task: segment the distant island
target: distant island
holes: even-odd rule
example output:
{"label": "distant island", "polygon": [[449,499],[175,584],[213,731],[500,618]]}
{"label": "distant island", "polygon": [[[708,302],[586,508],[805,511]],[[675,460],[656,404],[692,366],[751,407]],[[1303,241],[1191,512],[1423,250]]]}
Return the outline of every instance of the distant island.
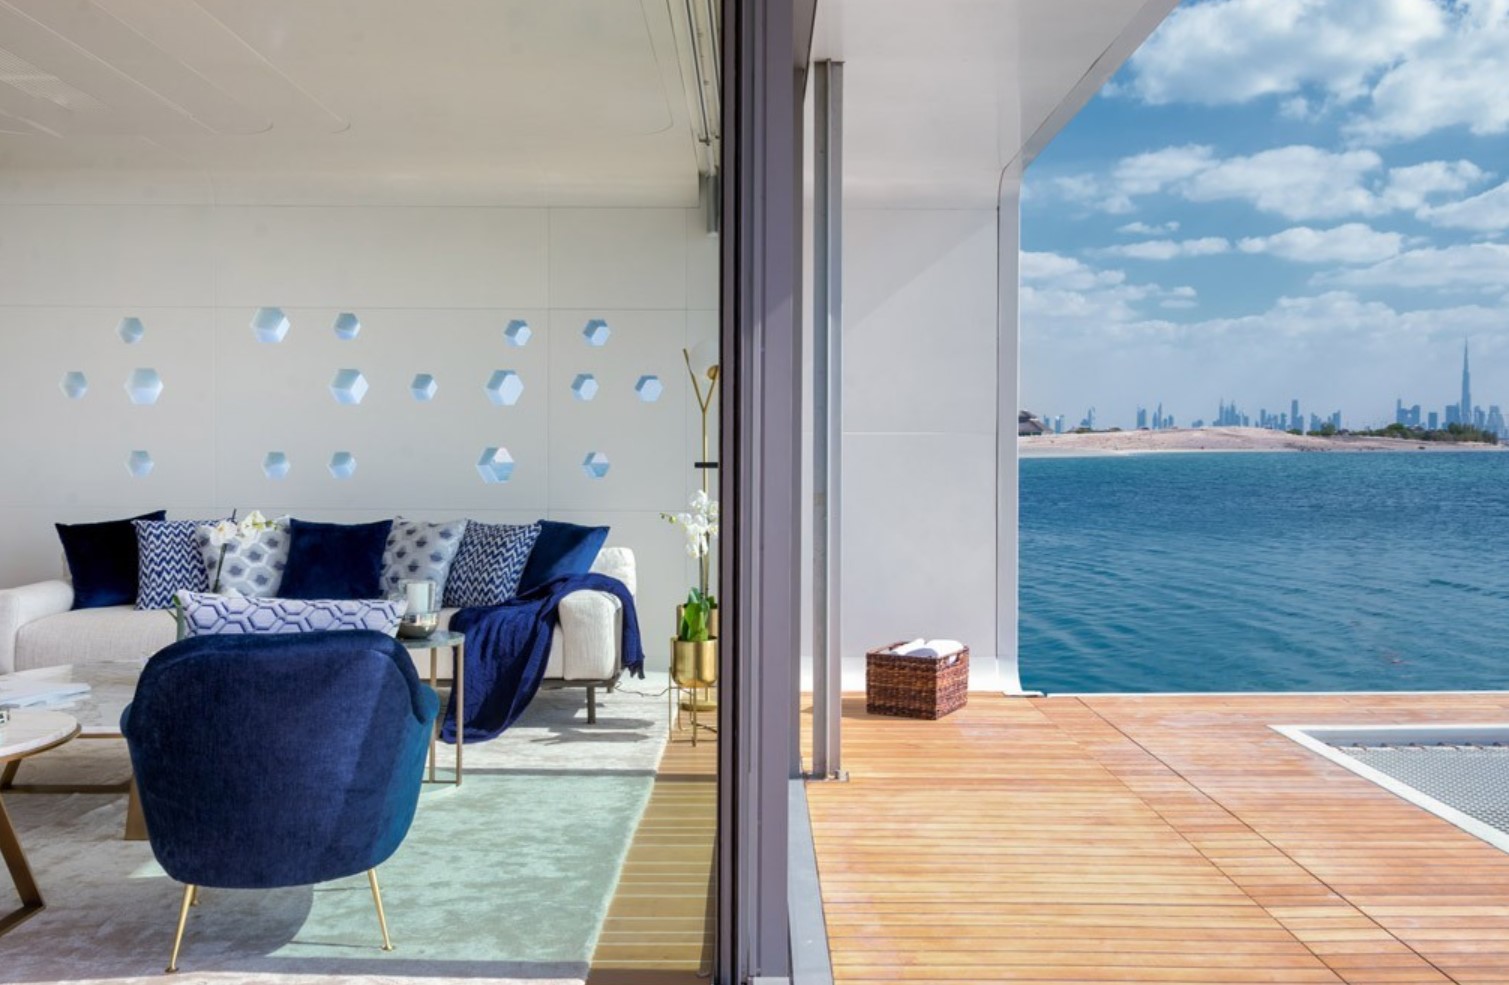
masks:
{"label": "distant island", "polygon": [[1217,427],[1184,429],[1085,431],[1019,437],[1018,449],[1021,457],[1075,456],[1178,452],[1495,452],[1509,451],[1491,435],[1467,429],[1453,433],[1448,431],[1419,432],[1396,424],[1384,429],[1369,432],[1299,433],[1247,427]]}

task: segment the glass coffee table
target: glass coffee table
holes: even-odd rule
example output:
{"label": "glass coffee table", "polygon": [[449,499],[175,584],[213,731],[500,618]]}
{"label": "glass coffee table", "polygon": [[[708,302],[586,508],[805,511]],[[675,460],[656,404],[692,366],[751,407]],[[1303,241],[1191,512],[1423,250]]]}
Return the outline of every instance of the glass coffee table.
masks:
{"label": "glass coffee table", "polygon": [[[78,722],[78,739],[122,739],[121,716],[134,697],[136,686],[146,660],[69,665],[34,669],[0,676],[0,683],[12,681],[29,684],[88,685],[88,692],[61,696],[38,704],[30,705],[24,710],[44,710],[66,713]],[[18,759],[7,763],[0,770],[0,792],[44,793],[129,794],[125,840],[145,840],[147,836],[132,776],[109,784],[16,783],[21,763]]]}

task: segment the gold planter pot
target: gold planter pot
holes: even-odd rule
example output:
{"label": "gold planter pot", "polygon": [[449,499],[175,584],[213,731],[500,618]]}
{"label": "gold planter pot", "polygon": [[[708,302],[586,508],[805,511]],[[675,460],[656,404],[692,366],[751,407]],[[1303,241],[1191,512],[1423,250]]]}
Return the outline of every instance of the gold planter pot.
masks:
{"label": "gold planter pot", "polygon": [[678,686],[688,689],[707,688],[716,685],[718,676],[718,642],[716,638],[698,642],[690,642],[672,638],[672,676]]}

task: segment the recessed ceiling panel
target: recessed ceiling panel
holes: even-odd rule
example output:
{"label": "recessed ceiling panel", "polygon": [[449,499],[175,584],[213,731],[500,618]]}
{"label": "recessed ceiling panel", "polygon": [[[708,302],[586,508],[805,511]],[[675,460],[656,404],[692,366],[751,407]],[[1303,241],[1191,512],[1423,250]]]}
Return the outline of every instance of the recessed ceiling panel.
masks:
{"label": "recessed ceiling panel", "polygon": [[444,3],[417,3],[412,0],[350,0],[312,3],[305,0],[198,0],[201,6],[301,89],[351,122],[354,131],[377,126],[396,128],[419,139],[429,132],[495,134],[514,141],[559,134],[654,134],[668,129],[673,122],[642,0],[450,0]]}

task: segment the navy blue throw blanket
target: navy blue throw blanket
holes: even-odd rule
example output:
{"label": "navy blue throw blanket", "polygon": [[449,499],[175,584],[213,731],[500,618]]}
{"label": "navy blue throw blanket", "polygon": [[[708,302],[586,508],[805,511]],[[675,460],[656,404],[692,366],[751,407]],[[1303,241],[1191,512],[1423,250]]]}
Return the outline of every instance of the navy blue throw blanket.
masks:
{"label": "navy blue throw blanket", "polygon": [[[576,591],[599,591],[614,595],[623,604],[623,667],[635,676],[642,678],[644,656],[633,597],[622,582],[604,575],[590,574],[560,577],[502,605],[464,608],[453,616],[449,628],[465,635],[465,675],[464,742],[477,742],[494,738],[515,722],[537,693],[546,670],[553,631],[558,621],[558,606],[564,597]],[[448,742],[456,741],[454,692],[443,722],[442,738]]]}

